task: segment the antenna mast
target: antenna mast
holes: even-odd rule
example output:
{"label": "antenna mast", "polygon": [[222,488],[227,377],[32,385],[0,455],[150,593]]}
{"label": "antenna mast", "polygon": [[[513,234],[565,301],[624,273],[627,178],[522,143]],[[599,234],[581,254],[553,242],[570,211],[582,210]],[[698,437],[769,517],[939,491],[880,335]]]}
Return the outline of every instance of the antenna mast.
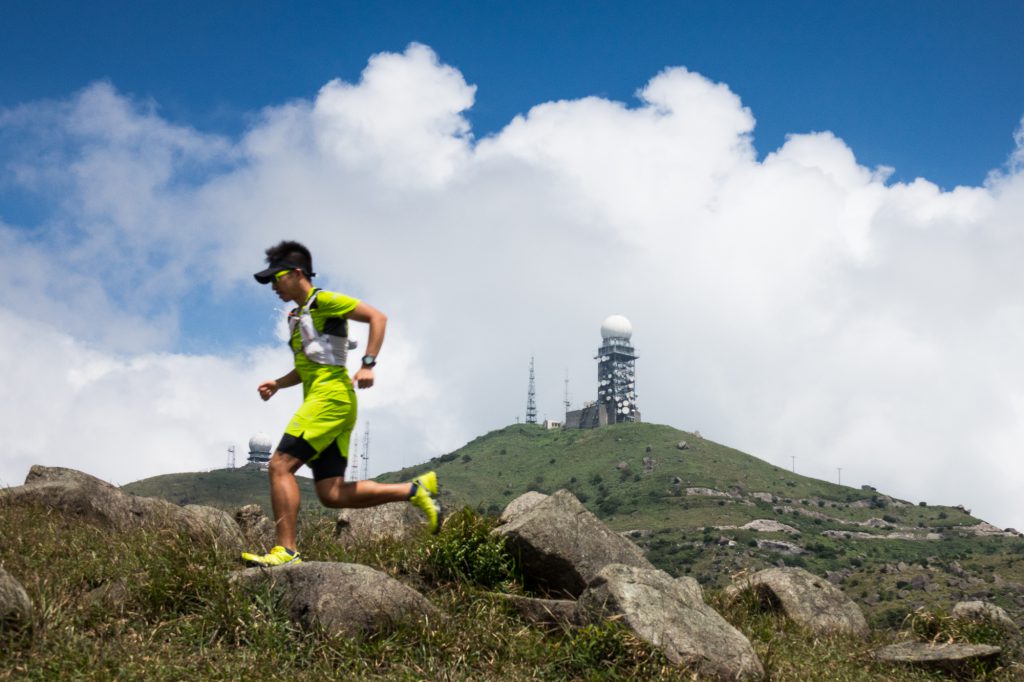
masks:
{"label": "antenna mast", "polygon": [[566,415],[569,412],[571,407],[569,391],[569,376],[568,369],[566,369],[565,384],[564,405]]}
{"label": "antenna mast", "polygon": [[228,469],[235,469],[235,447],[232,443],[227,449],[228,455]]}
{"label": "antenna mast", "polygon": [[535,401],[535,388],[534,359],[531,355],[527,406],[525,423],[532,424],[537,424],[537,413]]}
{"label": "antenna mast", "polygon": [[362,460],[363,471],[362,480],[367,480],[369,477],[369,444],[370,440],[369,429],[369,423],[367,420],[365,427],[363,436],[361,460]]}

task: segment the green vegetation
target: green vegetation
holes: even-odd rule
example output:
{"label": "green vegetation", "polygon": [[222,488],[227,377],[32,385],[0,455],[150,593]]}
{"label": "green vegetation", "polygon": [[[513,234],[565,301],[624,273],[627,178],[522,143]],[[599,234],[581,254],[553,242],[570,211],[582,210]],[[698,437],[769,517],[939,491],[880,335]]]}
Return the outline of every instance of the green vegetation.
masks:
{"label": "green vegetation", "polygon": [[[498,515],[510,501],[530,489],[548,493],[565,487],[614,530],[628,533],[655,565],[674,575],[691,575],[707,589],[724,587],[734,573],[782,564],[802,567],[819,575],[840,573],[837,584],[860,604],[872,625],[895,626],[918,608],[947,609],[961,599],[983,599],[1001,606],[1020,622],[1024,616],[1024,542],[1020,537],[976,537],[968,529],[981,522],[958,507],[900,501],[872,488],[852,488],[797,475],[752,456],[665,425],[627,424],[582,431],[549,431],[535,425],[517,424],[483,435],[459,449],[419,465],[379,477],[383,481],[405,481],[432,468],[438,471],[444,503],[451,510],[467,505],[482,514]],[[125,490],[185,502],[210,504],[231,510],[252,501],[267,502],[266,474],[248,469],[157,477],[125,486]],[[762,532],[738,528],[758,518],[784,523],[798,533]],[[302,489],[308,514],[323,513],[310,490]],[[909,584],[918,575],[927,577],[926,589]],[[790,543],[797,553],[788,552],[774,543]],[[961,570],[950,574],[954,562]]]}
{"label": "green vegetation", "polygon": [[[865,679],[868,649],[891,642],[894,630],[929,639],[924,623],[933,616],[935,632],[962,641],[991,642],[991,633],[963,627],[942,616],[959,600],[979,599],[1001,606],[1019,623],[1024,617],[1024,541],[1020,537],[976,535],[972,528],[981,522],[959,507],[900,501],[872,488],[857,489],[803,477],[743,453],[671,427],[648,424],[628,424],[586,431],[548,431],[533,425],[513,425],[482,436],[462,448],[414,467],[379,477],[386,481],[407,480],[429,469],[437,469],[447,509],[472,508],[452,516],[441,535],[407,544],[340,548],[329,534],[330,512],[321,511],[313,495],[304,489],[303,548],[309,557],[374,565],[424,591],[436,605],[469,623],[478,618],[485,632],[473,632],[482,639],[459,649],[452,643],[437,644],[448,655],[463,657],[462,667],[444,668],[453,677],[585,678],[648,675],[665,665],[654,652],[614,628],[541,635],[527,628],[484,591],[520,591],[515,566],[489,538],[490,517],[524,492],[569,489],[602,520],[640,545],[654,564],[673,575],[689,575],[700,581],[710,602],[752,639],[773,679]],[[875,631],[869,642],[813,637],[774,614],[716,603],[717,594],[736,574],[778,565],[799,566],[830,579],[861,607]],[[233,509],[242,504],[267,500],[263,472],[224,471],[151,479],[126,486],[129,491]],[[371,637],[357,655],[407,655],[403,647],[421,648],[406,632]],[[793,532],[765,532],[739,527],[755,519],[785,523]],[[374,674],[402,679],[427,660],[405,658],[405,665]],[[595,655],[620,647],[630,653],[625,662],[593,664]],[[933,679],[873,667],[870,679]],[[480,669],[472,647],[482,648],[485,660],[510,659]],[[305,652],[301,670],[325,670],[311,665],[317,655]],[[1020,649],[1013,643],[1003,661],[1020,660]],[[1016,679],[1009,671],[986,673],[990,679]],[[259,617],[285,630],[289,624],[271,619],[271,609]],[[543,650],[527,658],[519,646]],[[432,643],[441,635],[417,633]],[[305,640],[293,633],[289,642]]]}
{"label": "green vegetation", "polygon": [[[267,472],[254,469],[238,468],[196,473],[186,473],[162,475],[127,484],[122,487],[123,491],[141,496],[161,497],[180,505],[193,504],[202,504],[219,508],[232,513],[240,507],[249,504],[259,504],[267,515],[271,514],[268,477]],[[300,494],[307,500],[316,500],[312,479],[299,476]]]}
{"label": "green vegetation", "polygon": [[449,619],[435,630],[411,622],[368,637],[346,638],[298,631],[269,591],[252,595],[228,579],[241,566],[232,558],[171,535],[144,533],[114,535],[43,510],[4,507],[0,543],[0,563],[25,586],[36,608],[36,621],[25,631],[0,631],[0,679],[54,679],[237,680],[257,676],[263,679],[609,679],[689,679],[625,629],[612,623],[577,630],[548,632],[525,626],[502,600],[471,584],[498,583],[505,589],[516,590],[510,558],[487,532],[491,523],[468,511],[459,513],[441,536],[424,536],[410,543],[378,543],[343,548],[333,541],[333,525],[323,518],[306,518],[303,547],[307,559],[358,562],[376,567],[422,591]]}
{"label": "green vegetation", "polygon": [[[0,631],[0,679],[53,679],[238,680],[258,675],[267,679],[324,679],[690,680],[692,676],[613,621],[580,628],[545,630],[527,625],[491,590],[522,593],[511,558],[489,531],[494,522],[467,509],[455,513],[439,536],[422,535],[406,543],[384,542],[345,547],[336,544],[329,518],[304,517],[303,546],[307,559],[360,562],[377,568],[423,592],[448,618],[436,630],[410,622],[370,636],[351,638],[297,630],[270,591],[247,592],[229,579],[240,566],[232,558],[169,534],[144,533],[112,534],[37,508],[1,508],[5,522],[0,529],[0,563],[23,583],[36,607],[36,619],[25,631]],[[814,636],[748,600],[726,605],[714,590],[707,595],[710,603],[750,638],[772,680],[935,680],[941,677],[870,663],[867,652],[898,637],[887,631],[876,631],[868,642],[848,638]],[[941,618],[932,622],[919,615],[904,637],[932,638],[956,628],[957,640],[1006,642],[1003,635]],[[1011,669],[1003,668],[975,675],[975,679],[1016,680]]]}

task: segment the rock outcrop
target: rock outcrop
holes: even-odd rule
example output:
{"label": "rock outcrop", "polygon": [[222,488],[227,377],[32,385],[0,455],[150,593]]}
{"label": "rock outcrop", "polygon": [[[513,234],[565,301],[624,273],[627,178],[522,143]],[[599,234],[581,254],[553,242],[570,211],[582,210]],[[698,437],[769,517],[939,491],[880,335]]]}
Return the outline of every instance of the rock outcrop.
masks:
{"label": "rock outcrop", "polygon": [[382,572],[361,564],[324,562],[304,562],[270,569],[254,568],[241,571],[233,578],[249,588],[269,581],[273,589],[280,593],[293,621],[305,630],[321,628],[329,634],[352,635],[377,631],[400,622],[417,620],[433,626],[440,622],[440,612],[422,595]]}
{"label": "rock outcrop", "polygon": [[644,640],[662,651],[671,662],[692,668],[703,679],[735,680],[758,679],[764,676],[763,667],[747,638],[702,601],[699,586],[691,579],[676,580],[658,569],[613,564],[604,567],[579,598],[580,609],[592,618],[616,618]]}
{"label": "rock outcrop", "polygon": [[529,511],[536,505],[548,498],[548,495],[534,491],[528,491],[511,501],[505,508],[499,518],[499,524],[505,524],[510,522]]}
{"label": "rock outcrop", "polygon": [[777,608],[792,620],[813,631],[821,633],[842,633],[864,636],[868,633],[867,622],[859,607],[845,596],[843,592],[826,580],[799,568],[770,568],[741,579],[726,589],[726,598],[737,599],[744,593],[752,593],[761,604],[769,608]]}
{"label": "rock outcrop", "polygon": [[336,537],[344,543],[389,539],[400,540],[424,529],[424,516],[413,506],[405,502],[396,502],[368,508],[352,509],[341,509],[338,513],[335,532]]}
{"label": "rock outcrop", "polygon": [[741,529],[759,532],[780,532],[795,535],[800,535],[801,531],[794,527],[771,519],[756,519],[738,527]]}
{"label": "rock outcrop", "polygon": [[912,667],[949,673],[956,675],[966,672],[980,664],[984,665],[993,663],[1002,651],[999,647],[989,645],[950,643],[938,644],[919,642],[906,642],[885,647],[873,653],[874,659],[881,662],[896,663]]}
{"label": "rock outcrop", "polygon": [[0,567],[0,630],[23,628],[31,623],[33,615],[33,606],[23,586],[12,576],[4,568]]}
{"label": "rock outcrop", "polygon": [[530,624],[545,627],[562,627],[581,626],[587,624],[587,618],[578,607],[578,602],[574,600],[548,599],[540,599],[510,594],[494,593],[495,597],[505,602],[525,620]]}
{"label": "rock outcrop", "polygon": [[185,506],[184,510],[194,515],[204,523],[210,531],[217,546],[228,553],[236,555],[246,548],[246,542],[238,523],[227,512],[210,506],[189,504]]}
{"label": "rock outcrop", "polygon": [[35,506],[55,510],[71,517],[78,518],[102,528],[122,532],[137,530],[168,530],[185,533],[194,541],[206,542],[215,538],[206,523],[197,516],[166,500],[131,495],[106,482],[82,472],[68,469],[35,465],[31,468],[24,485],[3,490],[0,497],[7,504]]}
{"label": "rock outcrop", "polygon": [[952,610],[951,615],[955,618],[977,622],[989,622],[1011,633],[1018,633],[1020,629],[1017,625],[1009,616],[1005,610],[998,606],[984,601],[967,601],[957,603]]}
{"label": "rock outcrop", "polygon": [[248,548],[257,549],[264,548],[270,550],[276,543],[276,533],[274,523],[268,518],[259,505],[255,504],[249,504],[240,508],[235,512],[234,519],[242,533]]}
{"label": "rock outcrop", "polygon": [[573,494],[566,490],[561,490],[531,506],[520,505],[520,512],[509,515],[510,519],[493,531],[505,537],[509,550],[518,555],[527,586],[541,589],[552,595],[577,597],[604,566],[614,563],[649,569],[654,568],[636,545],[608,528],[583,506]]}

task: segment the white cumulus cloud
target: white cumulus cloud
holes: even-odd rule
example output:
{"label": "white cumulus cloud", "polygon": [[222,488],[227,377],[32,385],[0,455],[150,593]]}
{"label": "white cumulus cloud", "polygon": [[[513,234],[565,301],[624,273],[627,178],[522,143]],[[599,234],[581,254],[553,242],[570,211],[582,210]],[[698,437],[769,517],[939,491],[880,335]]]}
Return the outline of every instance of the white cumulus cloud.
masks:
{"label": "white cumulus cloud", "polygon": [[[926,179],[889,184],[891,169],[862,167],[853,148],[831,133],[798,131],[758,161],[754,115],[728,86],[677,66],[655,75],[629,104],[597,97],[539,103],[492,136],[476,141],[465,118],[476,88],[422,44],[400,53],[373,55],[358,83],[328,82],[313,100],[267,106],[239,140],[228,140],[164,121],[156,104],[135,101],[102,82],[57,103],[30,103],[0,115],[7,185],[54,205],[45,220],[0,229],[0,239],[16,264],[13,295],[0,308],[10,332],[0,342],[20,405],[2,408],[6,439],[17,454],[3,463],[2,478],[14,482],[32,461],[65,462],[89,424],[80,467],[122,479],[174,470],[220,466],[219,443],[244,440],[255,427],[277,434],[298,398],[282,393],[269,407],[253,400],[255,381],[287,370],[287,352],[266,338],[246,343],[242,329],[273,328],[273,297],[251,282],[265,247],[282,238],[298,238],[312,247],[320,284],[365,298],[392,319],[375,388],[363,394],[363,416],[373,424],[373,472],[389,470],[459,446],[467,439],[511,422],[524,408],[529,357],[537,357],[540,412],[559,417],[566,370],[575,403],[593,397],[599,325],[612,312],[631,318],[638,353],[639,404],[646,420],[702,430],[702,434],[808,475],[876,488],[913,501],[966,505],[998,525],[1024,527],[1015,494],[1024,484],[1019,413],[1024,393],[1024,364],[1014,352],[1024,341],[1024,310],[1019,297],[1024,209],[1021,139],[984,185],[943,191]],[[212,351],[198,356],[181,352],[181,335],[199,326]],[[194,301],[207,299],[228,324],[202,327]],[[188,456],[169,463],[167,443]]]}

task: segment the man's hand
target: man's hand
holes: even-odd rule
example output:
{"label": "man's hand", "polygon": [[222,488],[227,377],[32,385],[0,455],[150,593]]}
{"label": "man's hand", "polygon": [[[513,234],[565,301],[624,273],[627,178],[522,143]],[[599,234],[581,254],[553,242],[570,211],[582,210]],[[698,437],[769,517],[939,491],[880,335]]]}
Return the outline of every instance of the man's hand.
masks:
{"label": "man's hand", "polygon": [[373,369],[363,366],[355,373],[354,378],[356,384],[358,388],[368,388],[373,386],[374,380],[374,374]]}
{"label": "man's hand", "polygon": [[273,395],[275,395],[279,388],[277,380],[268,380],[261,383],[258,388],[259,395],[264,401],[268,401]]}

